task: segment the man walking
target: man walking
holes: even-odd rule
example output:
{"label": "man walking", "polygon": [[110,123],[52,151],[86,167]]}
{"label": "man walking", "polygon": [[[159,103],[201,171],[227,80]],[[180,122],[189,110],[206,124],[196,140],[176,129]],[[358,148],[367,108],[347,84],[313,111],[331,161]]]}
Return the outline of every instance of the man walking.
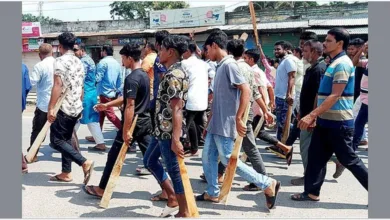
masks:
{"label": "man walking", "polygon": [[[23,63],[22,64],[22,114],[26,107],[26,102],[27,96],[32,87],[30,82],[28,70],[27,66]],[[22,172],[23,174],[28,173],[28,168],[26,160],[22,152]]]}

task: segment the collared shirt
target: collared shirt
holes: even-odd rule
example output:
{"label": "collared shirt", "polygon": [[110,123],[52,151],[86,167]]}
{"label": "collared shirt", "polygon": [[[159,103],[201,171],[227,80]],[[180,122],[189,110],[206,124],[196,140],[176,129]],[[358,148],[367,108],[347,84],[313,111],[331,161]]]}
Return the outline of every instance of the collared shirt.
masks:
{"label": "collared shirt", "polygon": [[159,88],[160,78],[162,78],[163,74],[167,71],[164,65],[162,65],[159,61],[159,57],[157,56],[154,63],[154,71],[153,90],[153,98],[151,98],[150,107],[152,110],[156,107],[156,98]]}
{"label": "collared shirt", "polygon": [[[156,125],[154,135],[158,138],[163,140],[167,140],[172,139],[173,127],[173,123],[171,103],[171,99],[177,98],[182,100],[186,103],[189,84],[188,75],[183,69],[180,62],[176,62],[178,63],[173,64],[163,76],[160,83],[159,87],[156,101],[155,116],[154,120]],[[186,133],[186,127],[185,120],[182,120],[182,138],[187,138]],[[183,107],[183,116],[185,111]]]}
{"label": "collared shirt", "polygon": [[28,94],[31,89],[31,86],[29,77],[29,73],[28,69],[26,65],[22,63],[22,113],[25,109],[26,107],[26,99]]}
{"label": "collared shirt", "polygon": [[122,68],[118,61],[117,61],[111,56],[107,56],[101,60],[97,66],[96,81],[98,83],[97,87],[99,96],[100,95],[102,95],[108,98],[113,98],[117,96],[118,94],[121,95],[122,91],[122,85],[123,81]]}
{"label": "collared shirt", "polygon": [[338,128],[342,126],[353,127],[354,125],[353,109],[354,89],[354,68],[352,62],[344,51],[339,54],[330,60],[330,64],[328,65],[322,80],[321,81],[318,93],[318,97],[317,106],[320,106],[325,100],[332,92],[333,84],[346,84],[345,88],[341,96],[333,106],[328,110],[319,116],[317,120],[317,124],[324,127],[333,128]]}
{"label": "collared shirt", "polygon": [[63,55],[57,58],[54,65],[54,74],[60,77],[63,83],[63,87],[68,88],[65,98],[60,108],[64,113],[72,117],[76,117],[82,112],[83,108],[81,97],[83,88],[85,74],[84,71],[84,67],[80,59],[75,56],[74,53],[69,51]]}
{"label": "collared shirt", "polygon": [[154,72],[154,63],[156,59],[157,55],[157,53],[153,53],[155,52],[151,53],[150,53],[143,59],[142,64],[142,68],[147,74],[149,78],[150,82],[150,99],[153,99],[153,90]]}
{"label": "collared shirt", "polygon": [[94,62],[90,56],[86,55],[84,55],[81,59],[82,64],[83,62],[85,76],[84,87],[84,93],[88,93],[87,92],[96,90],[96,66]]}
{"label": "collared shirt", "polygon": [[52,86],[53,88],[53,77],[55,58],[51,56],[47,57],[35,65],[33,70],[30,76],[31,85],[37,87],[36,92],[37,90],[37,102],[36,106],[42,111],[44,112],[48,112],[48,106],[50,101]]}
{"label": "collared shirt", "polygon": [[[290,56],[286,55],[281,61],[277,69],[275,84],[275,97],[277,97],[281,99],[285,99],[287,94],[289,77],[289,73],[292,72],[296,72],[297,68],[296,64],[293,59],[290,58]],[[292,93],[292,97],[295,97]]]}
{"label": "collared shirt", "polygon": [[211,71],[211,67],[205,62],[194,55],[193,55],[186,59],[181,62],[183,68],[186,72],[189,78],[189,84],[188,97],[186,105],[186,110],[197,111],[203,111],[207,109],[208,101],[208,80],[209,72]]}

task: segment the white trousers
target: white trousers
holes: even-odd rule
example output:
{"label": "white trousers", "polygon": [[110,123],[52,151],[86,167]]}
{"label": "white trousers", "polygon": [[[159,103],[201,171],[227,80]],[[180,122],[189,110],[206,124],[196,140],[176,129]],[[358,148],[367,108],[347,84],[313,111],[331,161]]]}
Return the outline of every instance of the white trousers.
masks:
{"label": "white trousers", "polygon": [[[100,126],[99,122],[91,122],[93,123],[88,123],[87,126],[94,139],[96,144],[104,144],[104,139]],[[82,123],[78,122],[75,127],[75,131],[77,132],[81,124]]]}

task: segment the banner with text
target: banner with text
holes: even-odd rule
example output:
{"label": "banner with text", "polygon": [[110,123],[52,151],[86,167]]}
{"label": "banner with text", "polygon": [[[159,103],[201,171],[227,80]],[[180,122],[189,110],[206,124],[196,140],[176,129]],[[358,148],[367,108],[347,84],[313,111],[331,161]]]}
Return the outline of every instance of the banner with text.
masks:
{"label": "banner with text", "polygon": [[40,22],[22,22],[22,38],[37,38],[41,37],[41,27]]}

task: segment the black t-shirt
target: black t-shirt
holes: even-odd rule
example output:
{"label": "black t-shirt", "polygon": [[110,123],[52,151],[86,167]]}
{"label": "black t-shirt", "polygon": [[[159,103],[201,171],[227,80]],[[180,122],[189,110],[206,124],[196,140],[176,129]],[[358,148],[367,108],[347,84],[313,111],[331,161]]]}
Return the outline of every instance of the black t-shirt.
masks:
{"label": "black t-shirt", "polygon": [[138,118],[148,115],[148,108],[150,97],[150,83],[149,78],[146,73],[141,68],[133,70],[125,79],[123,91],[124,105],[125,110],[127,103],[127,99],[135,99],[135,114],[139,114]]}
{"label": "black t-shirt", "polygon": [[322,77],[325,72],[326,68],[326,64],[324,61],[320,61],[315,64],[307,69],[304,77],[301,91],[300,100],[300,117],[302,118],[309,114],[310,112],[314,110],[314,104],[316,96],[317,95]]}

